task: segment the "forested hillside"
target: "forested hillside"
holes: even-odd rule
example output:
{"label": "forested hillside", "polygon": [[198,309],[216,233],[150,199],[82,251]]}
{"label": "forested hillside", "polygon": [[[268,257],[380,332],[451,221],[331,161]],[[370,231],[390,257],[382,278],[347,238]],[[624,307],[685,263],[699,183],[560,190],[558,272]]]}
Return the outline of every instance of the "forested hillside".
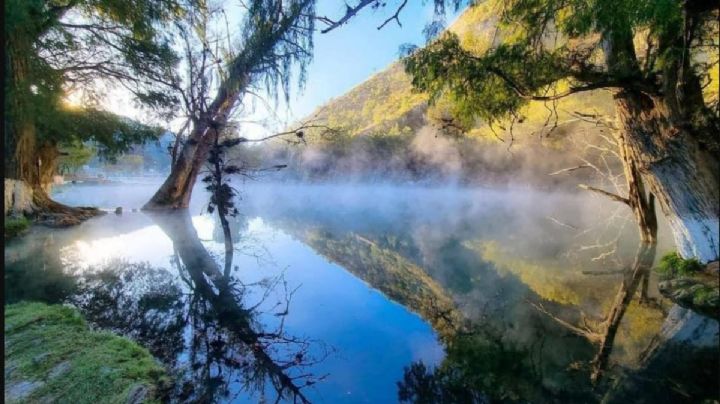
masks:
{"label": "forested hillside", "polygon": [[[306,131],[306,145],[295,145],[280,141],[260,146],[260,153],[248,153],[243,156],[258,166],[289,164],[283,178],[318,181],[339,179],[417,181],[456,180],[462,183],[506,183],[509,177],[517,183],[555,186],[562,182],[572,187],[579,181],[596,181],[604,176],[593,170],[578,170],[569,175],[551,176],[547,174],[589,163],[602,165],[604,172],[621,172],[614,155],[588,144],[605,144],[614,151],[613,141],[607,142],[611,130],[605,126],[614,119],[615,112],[611,93],[604,90],[583,93],[553,101],[531,103],[513,120],[489,125],[481,120],[463,121],[452,111],[453,100],[440,98],[429,104],[427,95],[413,90],[411,81],[400,62],[395,62],[345,94],[332,100],[303,120],[340,130],[331,134],[320,130]],[[480,52],[500,35],[495,28],[500,2],[488,1],[467,10],[448,28],[459,36],[464,48]],[[717,104],[717,85],[706,86],[708,100]],[[709,75],[717,83],[718,70],[716,63]],[[646,46],[640,37],[636,45],[640,51]],[[563,92],[562,84],[554,91]]]}

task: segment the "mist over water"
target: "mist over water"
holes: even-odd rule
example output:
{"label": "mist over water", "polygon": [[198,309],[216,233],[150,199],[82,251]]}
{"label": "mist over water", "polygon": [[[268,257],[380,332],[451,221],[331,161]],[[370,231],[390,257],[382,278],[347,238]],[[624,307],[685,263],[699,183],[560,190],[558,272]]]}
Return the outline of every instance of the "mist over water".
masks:
{"label": "mist over water", "polygon": [[[575,324],[603,320],[636,257],[638,236],[628,208],[588,193],[562,191],[550,192],[512,185],[496,188],[450,186],[428,187],[391,184],[307,184],[236,180],[238,216],[229,218],[234,252],[228,264],[219,219],[206,211],[209,194],[198,185],[186,219],[136,211],[148,200],[160,182],[128,179],[110,184],[69,184],[55,189],[53,197],[64,204],[97,206],[111,213],[66,230],[33,228],[28,236],[10,243],[6,251],[6,302],[33,299],[74,304],[97,326],[127,335],[150,349],[170,370],[177,383],[170,396],[176,401],[196,400],[256,402],[262,397],[277,397],[278,372],[286,372],[312,402],[395,402],[400,389],[413,388],[420,373],[444,386],[451,382],[432,369],[455,369],[454,377],[485,377],[533,402],[555,401],[594,402],[609,394],[610,400],[633,399],[632,387],[643,386],[648,397],[678,396],[656,382],[649,388],[642,383],[659,360],[643,358],[643,353],[657,341],[671,305],[658,294],[654,273],[647,274],[649,306],[632,302],[613,342],[610,374],[625,381],[622,388],[589,385],[588,366],[596,352],[595,346],[557,321]],[[699,384],[679,380],[694,395],[701,397],[716,383],[709,379]],[[661,222],[657,254],[674,249],[665,224]],[[717,362],[717,351],[704,357]],[[111,212],[117,207],[124,207],[122,216]],[[262,354],[247,348],[261,345]],[[223,343],[210,350],[213,339]],[[706,326],[717,331],[717,321]],[[519,365],[506,369],[509,360]],[[462,357],[477,358],[464,364]]]}

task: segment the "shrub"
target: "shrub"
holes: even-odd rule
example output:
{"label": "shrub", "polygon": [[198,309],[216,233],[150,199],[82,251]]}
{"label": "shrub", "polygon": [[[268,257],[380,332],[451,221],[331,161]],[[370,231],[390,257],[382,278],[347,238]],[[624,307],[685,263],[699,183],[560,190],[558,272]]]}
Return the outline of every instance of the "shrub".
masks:
{"label": "shrub", "polygon": [[696,258],[686,259],[682,258],[677,252],[672,252],[663,256],[660,261],[656,270],[661,275],[666,278],[681,276],[687,276],[702,270],[702,265]]}
{"label": "shrub", "polygon": [[16,236],[20,234],[26,230],[30,227],[30,221],[23,216],[19,217],[6,217],[4,226],[5,232],[5,238],[11,238]]}

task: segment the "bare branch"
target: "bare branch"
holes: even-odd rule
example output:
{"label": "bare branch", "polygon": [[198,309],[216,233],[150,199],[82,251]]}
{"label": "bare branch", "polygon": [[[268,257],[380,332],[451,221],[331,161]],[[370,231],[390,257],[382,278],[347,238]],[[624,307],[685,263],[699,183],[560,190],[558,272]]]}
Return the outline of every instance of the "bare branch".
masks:
{"label": "bare branch", "polygon": [[394,20],[397,22],[398,26],[402,27],[402,25],[399,19],[399,15],[400,13],[406,5],[408,0],[404,0],[402,4],[399,6],[394,14],[383,22],[377,29],[379,30],[381,29],[391,21]]}
{"label": "bare branch", "polygon": [[579,188],[599,193],[608,197],[614,200],[625,204],[630,205],[629,199],[620,196],[604,190],[583,184],[578,184]]}
{"label": "bare branch", "polygon": [[577,166],[563,169],[554,172],[547,175],[553,176],[565,173],[574,171],[580,169],[586,168],[590,168],[590,166],[586,164],[582,164]]}

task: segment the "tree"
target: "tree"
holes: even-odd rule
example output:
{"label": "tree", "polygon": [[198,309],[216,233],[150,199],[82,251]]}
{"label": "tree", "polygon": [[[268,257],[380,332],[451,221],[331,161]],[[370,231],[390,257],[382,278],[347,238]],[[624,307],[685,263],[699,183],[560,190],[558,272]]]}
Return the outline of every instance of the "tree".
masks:
{"label": "tree", "polygon": [[216,36],[209,29],[225,16],[223,9],[207,9],[192,13],[183,22],[176,24],[185,54],[185,60],[188,70],[185,82],[171,86],[180,95],[188,122],[189,131],[181,150],[177,150],[170,175],[143,209],[155,210],[187,208],[198,174],[217,138],[222,136],[243,97],[259,84],[263,84],[272,96],[279,88],[287,95],[293,69],[299,67],[299,78],[302,83],[305,67],[311,58],[314,8],[314,0],[254,0],[247,3],[239,44],[233,45],[228,31]]}
{"label": "tree", "polygon": [[[183,12],[175,0],[92,1],[88,0],[11,0],[5,3],[6,20],[5,31],[5,92],[8,101],[5,110],[5,176],[23,181],[32,187],[35,206],[41,211],[63,210],[63,206],[51,201],[41,186],[55,170],[58,144],[77,140],[78,136],[99,141],[108,153],[126,150],[130,144],[156,135],[119,117],[92,108],[84,111],[70,110],[61,105],[63,94],[74,86],[81,86],[91,93],[98,80],[112,78],[114,83],[121,85],[133,92],[141,102],[153,108],[171,108],[176,101],[158,89],[157,84],[170,79],[177,59],[168,42],[161,34],[161,23]],[[96,123],[102,124],[102,130],[96,131]],[[83,129],[79,136],[77,129]]]}
{"label": "tree", "polygon": [[[712,25],[712,13],[690,2],[684,4],[646,1],[630,2],[542,2],[514,1],[502,13],[503,22],[520,25],[518,38],[505,40],[480,56],[462,50],[456,37],[448,33],[427,48],[413,53],[406,60],[406,67],[413,76],[413,85],[436,96],[446,92],[458,95],[464,112],[491,121],[515,116],[523,105],[532,100],[550,100],[600,88],[613,90],[622,133],[620,147],[644,175],[668,218],[678,247],[684,256],[693,256],[705,261],[717,259],[719,247],[718,222],[718,163],[712,153],[717,151],[718,115],[704,105],[701,87],[702,65],[692,62]],[[647,30],[645,57],[638,57],[633,44],[634,37],[643,29]],[[554,31],[567,39],[561,43],[547,40]],[[569,89],[561,92],[555,91],[560,82],[569,83]]]}
{"label": "tree", "polygon": [[[678,248],[684,257],[695,257],[705,262],[717,259],[720,252],[719,216],[720,196],[720,167],[714,153],[720,152],[720,111],[705,104],[702,91],[709,65],[717,62],[719,3],[702,1],[616,0],[513,0],[497,4],[499,21],[494,41],[487,50],[477,53],[466,51],[453,33],[445,33],[422,50],[409,48],[404,62],[416,89],[429,93],[432,101],[449,94],[455,100],[457,113],[491,123],[503,120],[519,120],[521,109],[530,101],[550,101],[584,92],[602,89],[613,92],[622,136],[620,147],[645,177],[668,220]],[[328,23],[331,30],[345,22],[362,8],[383,6],[385,2],[361,0],[355,8],[349,6],[345,17]],[[397,0],[395,19],[405,3]]]}

